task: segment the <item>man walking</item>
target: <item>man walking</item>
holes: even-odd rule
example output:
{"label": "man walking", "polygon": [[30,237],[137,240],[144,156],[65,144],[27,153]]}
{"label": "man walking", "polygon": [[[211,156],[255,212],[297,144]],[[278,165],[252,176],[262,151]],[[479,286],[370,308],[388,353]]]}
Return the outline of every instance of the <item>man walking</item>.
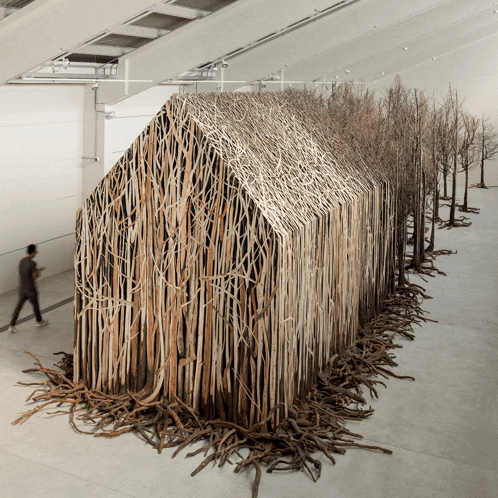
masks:
{"label": "man walking", "polygon": [[36,325],[40,327],[48,324],[48,320],[43,320],[39,309],[38,294],[34,280],[38,279],[41,272],[45,268],[37,268],[34,258],[37,253],[37,249],[34,244],[30,244],[27,249],[28,255],[20,261],[19,267],[20,283],[20,290],[19,301],[13,313],[9,328],[9,332],[16,332],[15,325],[20,312],[26,300],[30,300],[33,307],[36,319]]}

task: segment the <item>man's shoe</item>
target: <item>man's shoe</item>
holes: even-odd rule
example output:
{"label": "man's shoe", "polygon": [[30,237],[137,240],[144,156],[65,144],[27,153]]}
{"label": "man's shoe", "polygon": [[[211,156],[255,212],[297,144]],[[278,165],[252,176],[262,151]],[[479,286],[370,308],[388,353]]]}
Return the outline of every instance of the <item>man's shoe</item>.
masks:
{"label": "man's shoe", "polygon": [[15,326],[9,326],[8,331],[9,333],[13,333],[17,332],[17,328],[16,330]]}
{"label": "man's shoe", "polygon": [[43,320],[40,322],[36,322],[36,326],[40,327],[48,325],[48,320]]}

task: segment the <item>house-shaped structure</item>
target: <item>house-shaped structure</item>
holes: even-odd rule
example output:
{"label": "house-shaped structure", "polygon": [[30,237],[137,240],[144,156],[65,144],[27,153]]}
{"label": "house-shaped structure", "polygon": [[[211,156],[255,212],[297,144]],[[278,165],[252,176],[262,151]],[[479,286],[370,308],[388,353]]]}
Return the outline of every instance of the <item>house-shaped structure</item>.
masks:
{"label": "house-shaped structure", "polygon": [[164,397],[173,403],[177,398],[209,418],[219,417],[247,426],[266,418],[272,406],[283,402],[283,410],[314,386],[318,372],[327,365],[333,355],[355,339],[360,320],[371,315],[386,291],[392,255],[392,202],[389,187],[355,150],[318,121],[319,105],[314,97],[299,92],[175,95],[161,110],[85,202],[77,216],[74,380],[85,380],[90,388],[112,393],[131,391],[150,403]]}

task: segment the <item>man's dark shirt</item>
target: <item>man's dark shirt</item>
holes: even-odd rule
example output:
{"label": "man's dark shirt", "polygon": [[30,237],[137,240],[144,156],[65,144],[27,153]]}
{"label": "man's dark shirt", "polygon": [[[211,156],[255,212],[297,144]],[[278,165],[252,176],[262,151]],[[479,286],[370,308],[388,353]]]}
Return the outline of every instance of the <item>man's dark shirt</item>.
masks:
{"label": "man's dark shirt", "polygon": [[37,271],[36,264],[32,258],[26,257],[21,260],[19,265],[20,285],[20,289],[21,293],[28,295],[36,294],[36,288],[33,276],[32,274]]}

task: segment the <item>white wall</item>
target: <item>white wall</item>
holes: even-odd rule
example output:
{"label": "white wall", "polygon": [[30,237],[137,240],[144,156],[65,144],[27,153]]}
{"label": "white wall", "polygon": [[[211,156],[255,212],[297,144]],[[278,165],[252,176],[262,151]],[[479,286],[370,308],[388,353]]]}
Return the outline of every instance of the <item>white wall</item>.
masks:
{"label": "white wall", "polygon": [[37,264],[48,267],[42,276],[46,277],[73,268],[75,213],[81,202],[83,139],[84,90],[82,86],[40,85],[10,85],[0,86],[0,294],[18,286],[17,263],[25,254],[27,245],[34,242],[38,247]]}
{"label": "white wall", "polygon": [[[33,85],[0,86],[0,294],[16,288],[18,284],[17,263],[25,254],[26,246],[31,243],[38,245],[37,264],[48,267],[42,278],[73,268],[75,214],[82,202],[143,130],[164,104],[179,87],[173,86],[157,86],[118,104],[114,108],[117,118],[105,120],[105,111],[95,112],[95,93],[89,85]],[[92,160],[97,156],[99,161]]]}
{"label": "white wall", "polygon": [[122,156],[171,96],[178,91],[178,86],[163,85],[159,85],[134,96],[113,106],[115,114],[113,118],[105,120],[105,142],[104,173],[106,174]]}

